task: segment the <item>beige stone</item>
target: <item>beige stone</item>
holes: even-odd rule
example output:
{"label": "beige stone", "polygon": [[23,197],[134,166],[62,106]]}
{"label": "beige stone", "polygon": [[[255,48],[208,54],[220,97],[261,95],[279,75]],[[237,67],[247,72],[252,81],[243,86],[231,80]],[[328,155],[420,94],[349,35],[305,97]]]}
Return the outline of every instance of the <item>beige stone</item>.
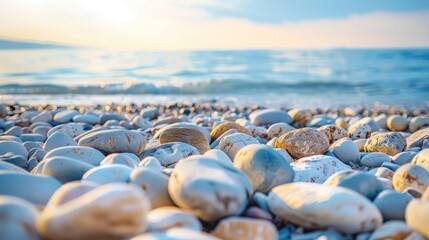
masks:
{"label": "beige stone", "polygon": [[314,155],[323,154],[328,150],[329,146],[329,140],[324,133],[318,130],[310,128],[303,128],[288,132],[277,139],[275,146],[277,148],[282,148],[286,150],[294,159],[302,158]]}
{"label": "beige stone", "polygon": [[286,123],[275,123],[268,128],[267,133],[269,139],[270,139],[281,136],[282,135],[286,133],[296,129],[296,128]]}
{"label": "beige stone", "polygon": [[[72,199],[62,196],[69,193],[70,189],[67,184],[57,190],[50,200],[38,219],[37,224],[38,232],[44,237],[48,239],[119,239],[134,236],[145,230],[147,226],[146,219],[146,215],[150,207],[150,203],[146,195],[139,187],[123,183],[114,183],[101,186],[87,192],[79,196],[75,196]],[[70,199],[69,201],[59,200],[57,199]]]}
{"label": "beige stone", "polygon": [[404,191],[406,188],[411,187],[415,188],[422,192],[426,190],[429,185],[429,172],[421,166],[413,164],[404,164],[396,170],[393,176],[392,183],[396,191]]}
{"label": "beige stone", "polygon": [[389,130],[394,131],[405,131],[408,127],[408,120],[402,116],[398,115],[391,115],[387,120],[387,126]]}
{"label": "beige stone", "polygon": [[165,130],[159,137],[161,144],[165,143],[174,142],[181,142],[186,143],[192,146],[193,146],[199,150],[201,154],[203,154],[210,149],[209,143],[203,133],[197,129],[193,128],[179,127],[175,127],[177,128],[170,128]]}
{"label": "beige stone", "polygon": [[190,229],[198,231],[202,231],[202,226],[199,220],[195,216],[188,212],[182,210],[176,207],[171,206],[169,207],[161,207],[150,211],[147,216],[148,226],[147,232],[160,231],[165,231],[172,228],[177,228],[177,227]]}
{"label": "beige stone", "polygon": [[278,238],[277,230],[273,223],[265,220],[249,218],[241,217],[230,217],[219,221],[215,229],[210,233],[222,239],[235,240],[260,240],[264,239],[271,240],[277,240]]}
{"label": "beige stone", "polygon": [[409,123],[409,130],[413,133],[419,130],[424,127],[429,127],[429,117],[415,117],[411,119]]}
{"label": "beige stone", "polygon": [[213,129],[210,134],[212,141],[214,141],[227,131],[231,129],[234,129],[241,133],[243,133],[251,136],[252,134],[249,130],[242,126],[234,122],[225,122],[219,125],[214,128]]}
{"label": "beige stone", "polygon": [[338,140],[342,138],[347,137],[347,132],[344,128],[336,126],[337,125],[325,125],[321,127],[318,130],[322,132],[328,137],[329,141],[330,145],[331,144]]}
{"label": "beige stone", "polygon": [[235,133],[228,135],[223,138],[222,139],[219,144],[219,149],[226,153],[231,160],[233,160],[238,151],[242,148],[248,145],[255,144],[259,144],[259,142],[254,138],[246,134],[240,133]]}
{"label": "beige stone", "polygon": [[391,156],[393,156],[404,150],[406,145],[406,139],[399,133],[394,132],[391,132],[387,133],[379,133],[372,136],[368,139],[364,147],[365,151],[370,152],[382,152],[387,154]]}

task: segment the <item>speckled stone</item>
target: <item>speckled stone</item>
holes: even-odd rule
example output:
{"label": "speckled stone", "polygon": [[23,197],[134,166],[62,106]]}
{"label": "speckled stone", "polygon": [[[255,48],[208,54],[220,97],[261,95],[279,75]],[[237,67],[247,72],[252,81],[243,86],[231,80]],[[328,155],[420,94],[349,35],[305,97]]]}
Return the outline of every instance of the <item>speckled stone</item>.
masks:
{"label": "speckled stone", "polygon": [[324,135],[321,131],[310,128],[303,128],[288,132],[277,139],[275,147],[284,149],[295,159],[303,158],[314,155],[324,154],[328,150],[329,146],[329,141],[325,134]]}
{"label": "speckled stone", "polygon": [[162,166],[167,167],[175,164],[181,160],[190,156],[200,154],[199,150],[192,146],[188,144],[180,142],[174,142],[172,143],[167,143],[159,145],[160,146],[145,149],[139,156],[140,159],[143,159],[149,156],[152,156],[158,159]]}
{"label": "speckled stone", "polygon": [[226,153],[231,160],[233,160],[238,151],[244,147],[253,144],[259,144],[259,142],[254,138],[246,134],[240,133],[233,133],[235,134],[228,135],[223,138],[220,142],[219,145],[219,149]]}
{"label": "speckled stone", "polygon": [[53,133],[58,132],[62,132],[67,134],[71,137],[73,138],[83,133],[84,133],[83,127],[80,125],[76,123],[69,123],[65,124],[62,124],[54,127],[49,130],[47,134],[47,137],[50,137]]}
{"label": "speckled stone", "polygon": [[143,135],[137,132],[121,130],[117,129],[111,130],[103,130],[92,133],[85,136],[81,138],[78,142],[79,146],[85,146],[94,148],[106,154],[114,153],[129,152],[138,155],[144,150],[146,144],[146,140]]}
{"label": "speckled stone", "polygon": [[416,164],[424,168],[428,171],[429,171],[429,149],[425,149],[415,155],[411,162],[411,163]]}
{"label": "speckled stone", "polygon": [[[85,189],[81,195],[75,189],[77,185],[64,185],[55,193],[37,221],[37,228],[39,232],[44,238],[51,239],[122,239],[134,236],[144,231],[147,227],[146,215],[150,207],[150,203],[145,193],[137,186],[120,183],[114,183],[101,186],[94,189]],[[64,195],[70,195],[66,198]]]}
{"label": "speckled stone", "polygon": [[374,204],[366,198],[355,192],[344,188],[328,186],[312,183],[288,183],[274,188],[270,193],[268,197],[268,202],[271,212],[281,219],[309,229],[321,229],[329,227],[333,227],[343,232],[352,234],[375,229],[383,222],[381,214]]}
{"label": "speckled stone", "polygon": [[246,146],[239,150],[234,159],[234,165],[245,173],[249,178],[253,187],[253,191],[257,191],[267,193],[274,187],[285,183],[292,182],[294,178],[294,172],[289,163],[276,151],[271,147],[264,145],[255,145]]}
{"label": "speckled stone", "polygon": [[277,240],[278,238],[277,230],[274,224],[268,221],[249,218],[241,217],[230,217],[221,220],[216,227],[211,233],[212,234],[222,239],[246,240],[253,239],[264,239]]}
{"label": "speckled stone", "polygon": [[308,182],[323,183],[333,174],[340,171],[352,169],[350,167],[342,162],[336,158],[328,156],[322,155],[317,155],[309,157],[302,158],[292,163],[291,165],[295,172],[294,182]]}
{"label": "speckled stone", "polygon": [[330,144],[331,144],[340,139],[348,136],[346,130],[340,127],[330,124],[331,125],[326,125],[319,128],[317,129],[322,132],[326,135],[328,139]]}
{"label": "speckled stone", "polygon": [[177,164],[172,174],[168,183],[168,192],[176,205],[185,210],[189,211],[199,218],[205,221],[214,221],[227,216],[241,214],[244,210],[252,193],[252,186],[249,180],[245,174],[231,164],[227,164],[209,157],[199,156],[190,156],[186,161],[182,161]]}
{"label": "speckled stone", "polygon": [[348,136],[354,140],[361,139],[365,139],[369,138],[372,132],[370,125],[366,124],[353,124],[348,130]]}
{"label": "speckled stone", "polygon": [[273,124],[268,128],[267,133],[269,139],[274,139],[272,138],[278,137],[284,134],[296,129],[296,128],[286,123],[277,123]]}
{"label": "speckled stone", "polygon": [[369,138],[364,147],[366,152],[382,152],[387,154],[391,156],[393,156],[404,150],[406,145],[407,145],[406,140],[400,133],[377,133]]}
{"label": "speckled stone", "polygon": [[413,187],[423,192],[427,188],[429,184],[429,172],[424,168],[418,165],[412,164],[405,164],[400,167],[395,173],[393,177],[393,185],[396,191],[402,191],[409,187]]}

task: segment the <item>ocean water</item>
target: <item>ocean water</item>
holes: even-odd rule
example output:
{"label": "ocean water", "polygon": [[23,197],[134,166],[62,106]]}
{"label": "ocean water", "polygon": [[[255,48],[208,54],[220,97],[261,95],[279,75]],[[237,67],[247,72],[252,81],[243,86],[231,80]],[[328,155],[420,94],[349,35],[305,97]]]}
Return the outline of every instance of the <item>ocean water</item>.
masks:
{"label": "ocean water", "polygon": [[392,49],[384,50],[370,49],[292,50],[207,51],[172,52],[123,51],[88,49],[41,49],[27,50],[0,50],[0,102],[16,101],[20,103],[85,104],[111,102],[121,103],[141,102],[162,103],[176,101],[210,101],[215,100],[232,104],[258,104],[270,106],[307,107],[332,107],[382,104],[429,108],[429,49]]}

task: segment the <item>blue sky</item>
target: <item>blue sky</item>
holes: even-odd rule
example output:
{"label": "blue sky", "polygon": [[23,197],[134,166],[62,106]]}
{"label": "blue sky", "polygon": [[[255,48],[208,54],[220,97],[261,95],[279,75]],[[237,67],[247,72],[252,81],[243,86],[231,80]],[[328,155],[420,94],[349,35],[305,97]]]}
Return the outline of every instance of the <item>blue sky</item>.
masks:
{"label": "blue sky", "polygon": [[240,0],[236,1],[224,1],[227,2],[233,2],[233,4],[223,4],[213,5],[201,3],[199,7],[201,7],[213,17],[217,18],[228,17],[233,17],[242,18],[261,23],[272,23],[293,22],[306,20],[329,19],[339,19],[347,17],[354,14],[363,14],[382,11],[385,12],[403,12],[429,9],[429,1],[425,0]]}
{"label": "blue sky", "polygon": [[339,47],[357,48],[402,47],[429,47],[429,0],[245,0],[88,0],[0,0],[0,37],[95,47],[122,49],[157,50],[224,49],[332,48]]}

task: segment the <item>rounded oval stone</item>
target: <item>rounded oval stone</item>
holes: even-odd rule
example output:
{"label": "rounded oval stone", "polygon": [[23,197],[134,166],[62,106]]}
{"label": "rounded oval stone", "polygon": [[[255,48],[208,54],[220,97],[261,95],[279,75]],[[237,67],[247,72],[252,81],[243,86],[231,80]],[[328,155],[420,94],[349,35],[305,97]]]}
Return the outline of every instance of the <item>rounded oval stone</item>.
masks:
{"label": "rounded oval stone", "polygon": [[292,124],[293,120],[292,118],[287,112],[273,109],[265,109],[263,110],[259,110],[252,112],[249,116],[249,118],[252,124],[259,126],[264,125],[268,125],[276,123],[283,122],[288,124]]}
{"label": "rounded oval stone", "polygon": [[416,147],[420,147],[420,149],[423,145],[423,141],[428,138],[429,138],[429,128],[423,128],[413,133],[409,136],[406,139],[406,143],[407,149],[413,148]]}
{"label": "rounded oval stone", "polygon": [[374,199],[374,203],[378,208],[383,216],[384,221],[395,220],[405,220],[405,211],[408,204],[413,198],[409,195],[391,190],[384,190]]}
{"label": "rounded oval stone", "polygon": [[277,139],[275,146],[277,148],[282,148],[286,150],[294,159],[302,158],[314,155],[324,154],[328,150],[329,146],[329,141],[325,134],[315,129],[309,128],[303,128],[288,132]]}
{"label": "rounded oval stone", "polygon": [[165,143],[174,142],[181,142],[186,143],[198,149],[201,154],[203,154],[210,149],[209,143],[205,137],[204,133],[195,128],[175,127],[176,128],[171,128],[164,130],[162,134],[160,134],[159,139],[161,144]]}
{"label": "rounded oval stone", "polygon": [[71,181],[80,180],[85,173],[89,170],[95,166],[88,163],[74,159],[66,157],[55,156],[55,157],[50,158],[42,160],[44,163],[41,172],[41,174],[48,176],[52,176],[62,183],[66,183]]}
{"label": "rounded oval stone", "polygon": [[424,168],[428,171],[429,171],[429,149],[423,149],[423,150],[416,154],[412,160],[411,163],[418,165]]}
{"label": "rounded oval stone", "polygon": [[60,123],[66,123],[71,121],[74,116],[79,114],[80,113],[75,110],[65,110],[56,113],[53,118],[54,121]]}
{"label": "rounded oval stone", "polygon": [[77,142],[74,140],[67,134],[60,132],[56,132],[50,136],[46,141],[43,146],[43,149],[47,152],[59,147],[70,146],[77,146]]}
{"label": "rounded oval stone", "polygon": [[281,219],[309,229],[321,229],[329,227],[335,228],[343,232],[352,234],[367,231],[371,231],[383,223],[382,216],[377,207],[366,198],[355,192],[344,188],[322,185],[314,183],[288,183],[274,188],[270,193],[268,197],[268,204],[271,212]]}
{"label": "rounded oval stone", "polygon": [[351,170],[345,170],[332,174],[324,183],[324,185],[331,186],[338,186],[346,188],[354,191],[371,200],[373,200],[380,192],[384,190],[383,186],[377,178],[369,173]]}
{"label": "rounded oval stone", "polygon": [[28,158],[28,152],[26,148],[20,143],[13,141],[0,141],[0,155],[3,155],[7,153],[11,153],[22,156],[23,157],[26,159]]}
{"label": "rounded oval stone", "polygon": [[264,220],[256,219],[241,217],[230,217],[221,220],[216,226],[216,228],[210,233],[222,239],[246,240],[253,239],[264,239],[277,240],[278,238],[277,230],[274,224],[268,221]]}
{"label": "rounded oval stone", "polygon": [[[162,133],[166,130],[172,128],[178,128],[182,127],[187,128],[195,128],[202,132],[206,137],[207,141],[207,142],[211,142],[211,139],[210,132],[205,128],[195,124],[186,122],[177,122],[172,124],[171,124],[164,127],[155,133],[154,137],[152,137],[156,139],[159,138]],[[155,124],[154,125],[155,127]]]}
{"label": "rounded oval stone", "polygon": [[162,166],[167,167],[175,164],[181,160],[190,156],[194,155],[198,155],[200,154],[199,150],[192,146],[188,144],[180,142],[173,142],[169,143],[165,143],[155,147],[149,148],[144,150],[138,158],[143,159],[147,157],[152,156],[159,160]]}
{"label": "rounded oval stone", "polygon": [[378,133],[370,137],[366,143],[364,147],[365,151],[370,152],[382,152],[387,154],[391,156],[393,156],[404,150],[407,143],[406,142],[405,138],[399,133],[395,132],[394,133],[390,132],[392,133]]}
{"label": "rounded oval stone", "polygon": [[234,122],[224,122],[214,128],[213,129],[210,134],[212,141],[214,141],[217,139],[226,132],[232,129],[238,130],[236,131],[242,133],[243,133],[251,136],[252,134],[249,130],[242,126]]}
{"label": "rounded oval stone", "polygon": [[8,196],[0,196],[0,239],[18,239],[22,240],[29,239],[39,239],[35,224],[38,215],[38,211],[35,206],[28,202],[22,199],[14,197]]}
{"label": "rounded oval stone", "polygon": [[275,123],[270,126],[267,131],[268,138],[270,139],[281,136],[282,135],[296,129],[296,128],[286,123]]}
{"label": "rounded oval stone", "polygon": [[340,171],[352,169],[347,165],[346,165],[339,160],[337,158],[323,155],[317,155],[309,157],[302,158],[292,163],[291,165],[295,172],[294,182],[310,182],[323,183],[333,174]]}
{"label": "rounded oval stone", "polygon": [[131,182],[139,186],[144,190],[151,201],[153,209],[166,206],[174,206],[174,205],[168,192],[168,183],[169,177],[161,171],[158,171],[150,168],[144,167],[140,167],[135,169],[131,172],[130,177]]}
{"label": "rounded oval stone", "polygon": [[300,127],[305,126],[305,124],[311,121],[312,117],[312,115],[311,110],[307,109],[302,109],[296,108],[288,111],[288,113],[293,120],[293,122],[298,123],[298,124]]}
{"label": "rounded oval stone", "polygon": [[12,172],[0,172],[0,182],[3,184],[0,184],[0,195],[6,195],[18,197],[24,199],[37,205],[44,206],[48,201],[52,195],[62,184],[54,178],[49,176],[33,175],[24,174]]}
{"label": "rounded oval stone", "polygon": [[405,131],[408,127],[408,120],[402,116],[398,115],[391,115],[387,120],[387,126],[389,130],[394,131]]}
{"label": "rounded oval stone", "polygon": [[42,236],[48,239],[122,239],[134,236],[144,231],[147,227],[146,215],[150,207],[150,203],[144,192],[136,186],[120,183],[114,183],[101,186],[69,201],[61,204],[55,201],[56,198],[62,198],[62,195],[67,194],[67,188],[62,188],[57,191],[40,216],[37,222],[37,229]]}
{"label": "rounded oval stone", "polygon": [[367,154],[360,159],[360,163],[365,166],[373,168],[378,167],[379,167],[385,162],[391,162],[391,158],[387,154],[380,152],[375,152]]}
{"label": "rounded oval stone", "polygon": [[411,162],[417,153],[418,152],[405,151],[400,153],[399,153],[392,157],[392,163],[394,163],[398,165],[403,165],[407,163],[411,163]]}
{"label": "rounded oval stone", "polygon": [[358,147],[355,142],[352,141],[348,139],[346,139],[337,142],[331,145],[331,150],[334,155],[340,160],[344,163],[354,162],[358,162],[360,159],[360,153]]}
{"label": "rounded oval stone", "polygon": [[94,125],[99,123],[99,116],[95,114],[86,114],[82,115],[78,114],[80,115],[76,115],[73,117],[73,121],[76,122],[86,123]]}
{"label": "rounded oval stone", "polygon": [[253,191],[257,191],[267,193],[274,187],[285,183],[292,182],[294,178],[294,172],[289,163],[285,160],[283,156],[271,147],[264,145],[253,144],[246,146],[239,150],[234,159],[234,165],[245,173],[248,177],[253,187]]}
{"label": "rounded oval stone", "polygon": [[0,171],[4,170],[12,172],[24,174],[28,174],[28,172],[21,167],[19,167],[16,165],[12,163],[8,163],[10,162],[0,160]]}
{"label": "rounded oval stone", "polygon": [[429,199],[413,199],[408,205],[406,209],[405,216],[407,225],[409,226],[416,231],[421,234],[426,238],[429,238],[429,230],[428,226],[429,218]]}
{"label": "rounded oval stone", "polygon": [[95,166],[101,165],[100,164],[100,162],[106,157],[98,150],[93,148],[80,146],[69,146],[65,147],[60,147],[53,150],[47,153],[44,158],[45,159],[51,158],[57,156],[63,157],[67,157],[75,159],[89,163]]}
{"label": "rounded oval stone", "polygon": [[245,174],[231,164],[227,164],[208,157],[198,156],[192,156],[183,161],[179,162],[176,166],[172,174],[168,183],[168,191],[174,203],[181,208],[190,212],[199,218],[205,221],[215,221],[226,216],[237,215],[243,212],[249,200],[252,193],[252,186],[249,180]]}
{"label": "rounded oval stone", "polygon": [[325,125],[317,129],[322,132],[326,135],[328,139],[330,144],[331,144],[340,139],[348,136],[347,133],[347,132],[344,128],[336,126],[337,125],[328,124],[330,125]]}
{"label": "rounded oval stone", "polygon": [[413,187],[421,191],[425,191],[429,184],[429,172],[424,168],[418,165],[412,164],[405,164],[396,170],[394,174],[392,179],[395,190],[399,191],[403,191],[409,187]]}
{"label": "rounded oval stone", "polygon": [[104,158],[100,165],[103,166],[115,164],[120,164],[133,168],[137,167],[139,165],[140,161],[136,155],[135,158],[134,158],[125,153],[112,153],[114,154],[110,154]]}
{"label": "rounded oval stone", "polygon": [[79,146],[85,146],[94,148],[99,150],[105,154],[116,153],[129,152],[138,155],[143,151],[145,147],[146,141],[145,137],[141,134],[137,132],[130,131],[118,129],[113,129],[111,130],[103,130],[91,133],[81,138],[78,142]]}
{"label": "rounded oval stone", "polygon": [[246,134],[240,133],[235,133],[228,135],[223,138],[222,139],[219,144],[219,149],[226,153],[231,160],[233,160],[238,151],[244,147],[248,145],[255,144],[259,144],[259,142],[254,138]]}
{"label": "rounded oval stone", "polygon": [[195,230],[198,231],[202,231],[202,226],[199,220],[193,215],[188,212],[184,211],[179,208],[170,206],[171,207],[161,207],[150,211],[147,216],[148,226],[147,232],[160,231],[164,231],[173,228],[177,228],[177,227]]}
{"label": "rounded oval stone", "polygon": [[86,172],[82,177],[82,181],[88,181],[95,182],[101,184],[105,184],[117,182],[129,182],[130,180],[130,173],[132,172],[132,168],[131,168],[127,166],[118,164],[102,166],[95,167]]}
{"label": "rounded oval stone", "polygon": [[429,117],[422,117],[418,116],[411,119],[409,123],[409,130],[413,133],[421,129],[421,128],[429,126]]}

